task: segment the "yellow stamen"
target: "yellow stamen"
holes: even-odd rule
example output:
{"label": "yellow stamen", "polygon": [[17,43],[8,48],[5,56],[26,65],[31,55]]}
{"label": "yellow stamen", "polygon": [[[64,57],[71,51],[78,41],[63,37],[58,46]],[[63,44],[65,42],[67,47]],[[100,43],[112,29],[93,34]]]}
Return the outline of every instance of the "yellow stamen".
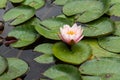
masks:
{"label": "yellow stamen", "polygon": [[75,33],[74,31],[68,31],[67,34],[72,35],[76,34]]}

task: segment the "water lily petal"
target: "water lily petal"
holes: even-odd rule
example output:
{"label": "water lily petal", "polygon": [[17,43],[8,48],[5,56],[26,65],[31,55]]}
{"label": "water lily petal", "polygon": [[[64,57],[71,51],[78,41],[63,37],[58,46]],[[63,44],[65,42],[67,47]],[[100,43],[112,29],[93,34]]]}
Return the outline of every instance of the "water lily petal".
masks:
{"label": "water lily petal", "polygon": [[82,35],[83,31],[83,28],[82,30],[81,25],[79,26],[78,27],[76,23],[71,27],[68,25],[64,25],[64,26],[60,28],[60,32],[59,36],[61,39],[62,40],[67,43],[71,45],[71,44],[76,43],[77,43],[85,36]]}
{"label": "water lily petal", "polygon": [[75,42],[78,43],[84,36],[83,35],[79,37]]}

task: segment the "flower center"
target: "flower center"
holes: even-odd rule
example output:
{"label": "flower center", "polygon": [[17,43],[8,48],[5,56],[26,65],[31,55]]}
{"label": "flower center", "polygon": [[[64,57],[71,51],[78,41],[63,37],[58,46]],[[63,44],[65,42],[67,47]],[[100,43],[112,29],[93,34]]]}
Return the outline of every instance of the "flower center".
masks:
{"label": "flower center", "polygon": [[72,35],[76,34],[75,33],[74,31],[68,31],[67,34]]}

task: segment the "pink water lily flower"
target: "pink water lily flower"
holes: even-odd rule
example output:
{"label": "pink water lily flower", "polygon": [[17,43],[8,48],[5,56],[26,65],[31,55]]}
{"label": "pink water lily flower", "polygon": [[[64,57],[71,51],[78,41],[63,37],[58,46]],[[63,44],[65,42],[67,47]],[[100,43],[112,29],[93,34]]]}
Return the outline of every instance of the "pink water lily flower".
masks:
{"label": "pink water lily flower", "polygon": [[69,25],[64,25],[64,26],[60,28],[60,32],[59,37],[65,42],[70,45],[74,44],[79,42],[83,37],[82,32],[83,34],[83,28],[82,30],[81,26],[77,26],[76,22],[71,28]]}

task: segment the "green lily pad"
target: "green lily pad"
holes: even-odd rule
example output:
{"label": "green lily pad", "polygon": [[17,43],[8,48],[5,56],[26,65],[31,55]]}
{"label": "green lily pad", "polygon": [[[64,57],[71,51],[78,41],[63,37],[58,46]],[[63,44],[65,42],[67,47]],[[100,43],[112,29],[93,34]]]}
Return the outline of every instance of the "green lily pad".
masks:
{"label": "green lily pad", "polygon": [[55,17],[64,18],[68,18],[63,14],[61,14]]}
{"label": "green lily pad", "polygon": [[86,62],[81,65],[79,69],[81,73],[86,75],[90,75],[94,77],[95,75],[95,77],[99,77],[101,78],[97,80],[119,80],[120,79],[120,75],[119,70],[120,72],[120,66],[119,68],[120,64],[120,59],[114,58],[100,58],[98,59],[94,59]]}
{"label": "green lily pad", "polygon": [[30,6],[36,9],[38,9],[42,7],[45,3],[45,0],[25,0],[22,4]]}
{"label": "green lily pad", "polygon": [[58,35],[60,31],[60,27],[63,27],[63,25],[68,24],[69,25],[73,23],[68,19],[62,18],[50,18],[52,19],[47,19],[43,21],[40,22],[40,24],[35,26],[36,31],[38,31],[38,33],[47,38],[56,40],[60,40],[59,36]]}
{"label": "green lily pad", "polygon": [[38,57],[37,56],[34,60],[39,63],[44,63],[48,64],[49,63],[53,63],[55,61],[53,55],[51,54],[45,54],[43,55],[42,55]]}
{"label": "green lily pad", "polygon": [[48,77],[54,80],[81,80],[81,78],[80,73],[77,68],[71,65],[61,64],[53,66],[46,71],[45,71],[43,75]]}
{"label": "green lily pad", "polygon": [[8,71],[4,73],[4,74],[0,76],[0,80],[12,80],[24,74],[28,71],[28,64],[22,60],[15,58],[7,58],[8,62]]}
{"label": "green lily pad", "polygon": [[64,5],[63,9],[63,13],[68,16],[76,15],[76,17],[75,17],[78,22],[80,22],[84,23],[89,22],[96,19],[100,17],[107,11],[108,7],[107,0],[98,0],[100,1],[96,0],[98,1],[94,0],[83,0],[77,1],[79,0],[75,1],[72,1]]}
{"label": "green lily pad", "polygon": [[35,47],[34,51],[36,51],[44,54],[40,56],[35,58],[34,60],[39,63],[51,63],[55,61],[54,59],[52,50],[53,44],[48,43],[45,43],[41,44],[36,47]]}
{"label": "green lily pad", "polygon": [[118,21],[116,22],[115,23],[115,33],[114,31],[113,35],[120,36],[120,22]]}
{"label": "green lily pad", "polygon": [[84,29],[83,35],[86,37],[97,37],[104,36],[110,34],[114,32],[114,25],[112,21],[110,19],[106,18],[101,18],[97,20],[89,23],[85,26],[87,27],[83,27]]}
{"label": "green lily pad", "polygon": [[97,76],[82,76],[82,80],[101,80],[101,78]]}
{"label": "green lily pad", "polygon": [[25,24],[17,26],[16,26],[12,31],[8,33],[8,37],[16,37],[14,38],[18,39],[18,41],[14,43],[13,42],[10,46],[19,48],[20,47],[28,46],[29,45],[36,41],[37,38],[38,40],[39,35],[38,34],[34,28],[34,26],[30,24]]}
{"label": "green lily pad", "polygon": [[54,3],[58,5],[62,5],[66,4],[69,0],[55,0]]}
{"label": "green lily pad", "polygon": [[90,57],[92,52],[91,47],[87,44],[83,42],[78,42],[80,43],[75,44],[72,46],[71,46],[70,50],[67,46],[67,45],[61,42],[57,43],[53,46],[53,52],[54,56],[61,60],[62,61],[69,63],[78,65],[79,64],[80,64],[85,61]]}
{"label": "green lily pad", "polygon": [[109,6],[111,4],[112,5],[118,3],[120,3],[120,1],[118,0],[109,0]]}
{"label": "green lily pad", "polygon": [[22,23],[26,21],[32,17],[34,16],[35,10],[35,9],[28,6],[19,6],[17,7],[16,7],[12,9],[11,9],[7,12],[4,14],[3,19],[6,21],[13,20],[11,23],[11,25],[17,25]]}
{"label": "green lily pad", "polygon": [[98,42],[100,46],[106,50],[117,53],[120,53],[120,42],[119,44],[120,40],[120,37],[114,36],[108,36],[110,37],[106,37],[98,38]]}
{"label": "green lily pad", "polygon": [[69,16],[69,17],[63,14],[61,14],[55,17],[60,18],[65,18],[71,21],[71,22],[75,22],[74,17],[76,16]]}
{"label": "green lily pad", "polygon": [[56,0],[53,2],[57,5],[65,5],[67,3],[71,1],[76,1],[74,0]]}
{"label": "green lily pad", "polygon": [[45,43],[41,44],[34,48],[34,51],[46,54],[52,54],[53,53],[52,50],[53,44],[49,43]]}
{"label": "green lily pad", "polygon": [[13,3],[20,3],[24,1],[25,0],[8,0],[11,1]]}
{"label": "green lily pad", "polygon": [[120,16],[120,10],[119,12],[120,8],[120,0],[109,0],[108,4],[109,2],[109,9],[107,13],[107,14],[112,16],[112,15],[116,16]]}
{"label": "green lily pad", "polygon": [[105,50],[98,45],[97,39],[84,39],[83,41],[87,43],[91,46],[92,50],[93,57],[94,56],[98,58],[99,57],[115,57],[120,58],[120,55],[110,52],[106,50]]}
{"label": "green lily pad", "polygon": [[7,66],[7,61],[4,57],[0,56],[0,75],[6,70]]}
{"label": "green lily pad", "polygon": [[29,24],[35,27],[37,25],[39,25],[40,21],[41,23],[40,19],[33,17],[35,18],[33,18],[26,22],[26,24]]}
{"label": "green lily pad", "polygon": [[0,3],[0,8],[2,8],[6,7],[7,1],[8,0],[1,0]]}

